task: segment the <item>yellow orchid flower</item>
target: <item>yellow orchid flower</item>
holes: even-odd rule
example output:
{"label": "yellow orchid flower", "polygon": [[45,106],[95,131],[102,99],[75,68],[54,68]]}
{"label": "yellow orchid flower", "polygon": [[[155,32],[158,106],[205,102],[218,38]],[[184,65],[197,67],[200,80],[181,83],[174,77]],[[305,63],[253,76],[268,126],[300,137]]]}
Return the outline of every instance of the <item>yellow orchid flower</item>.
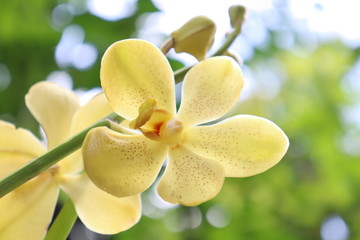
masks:
{"label": "yellow orchid flower", "polygon": [[[0,239],[29,240],[36,240],[43,239],[45,235],[53,214],[59,193],[59,187],[68,194],[73,202],[79,217],[88,228],[96,232],[106,234],[113,234],[128,229],[138,221],[140,217],[141,208],[139,195],[131,196],[124,198],[117,198],[101,190],[94,185],[83,171],[81,151],[78,150],[60,162],[25,184],[6,195],[0,199]],[[34,85],[26,96],[26,104],[33,115],[42,126],[46,134],[49,149],[61,143],[69,137],[107,115],[112,111],[108,105],[105,97],[102,93],[93,98],[87,105],[80,107],[76,95],[69,90],[64,89],[53,83],[41,82]],[[43,154],[47,151],[41,142],[30,132],[21,128],[17,129],[11,124],[0,120],[0,179],[22,166],[31,160]]]}
{"label": "yellow orchid flower", "polygon": [[207,201],[217,195],[223,184],[225,177],[245,177],[254,175],[265,171],[279,162],[286,152],[289,144],[287,137],[281,129],[271,121],[255,116],[241,115],[232,117],[213,125],[199,125],[218,119],[231,110],[238,101],[243,85],[242,73],[235,61],[228,57],[214,57],[200,62],[189,71],[185,77],[182,89],[182,103],[177,113],[176,108],[174,78],[172,70],[165,56],[153,45],[145,41],[132,39],[116,42],[108,48],[103,57],[101,69],[101,85],[110,104],[115,112],[130,122],[129,126],[140,130],[138,134],[126,135],[104,127],[92,129],[86,137],[82,147],[85,170],[96,185],[113,195],[121,197],[139,193],[147,189],[154,182],[167,157],[166,169],[157,186],[158,193],[165,201],[191,206]]}

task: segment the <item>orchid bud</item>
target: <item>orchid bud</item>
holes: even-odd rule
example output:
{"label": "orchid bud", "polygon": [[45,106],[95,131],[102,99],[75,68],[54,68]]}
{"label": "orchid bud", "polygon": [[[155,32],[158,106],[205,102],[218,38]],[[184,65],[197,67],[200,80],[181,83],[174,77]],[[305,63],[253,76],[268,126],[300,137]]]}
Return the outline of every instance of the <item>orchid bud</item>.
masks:
{"label": "orchid bud", "polygon": [[244,7],[240,5],[234,5],[229,8],[229,13],[231,25],[233,28],[240,27],[243,23],[245,19],[245,15],[246,11],[245,7]]}
{"label": "orchid bud", "polygon": [[215,23],[210,19],[204,16],[199,16],[190,20],[177,30],[171,34],[174,44],[174,48],[177,53],[184,52],[188,53],[192,55],[200,61],[204,59],[206,54],[213,44],[216,27]]}

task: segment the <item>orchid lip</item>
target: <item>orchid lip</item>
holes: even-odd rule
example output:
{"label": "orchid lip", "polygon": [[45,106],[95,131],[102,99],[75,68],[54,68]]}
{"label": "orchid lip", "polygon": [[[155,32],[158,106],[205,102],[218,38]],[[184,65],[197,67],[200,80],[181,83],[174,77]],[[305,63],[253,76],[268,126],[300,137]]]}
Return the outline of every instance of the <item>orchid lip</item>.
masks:
{"label": "orchid lip", "polygon": [[183,124],[179,119],[175,118],[168,120],[164,119],[164,121],[153,123],[148,123],[144,125],[144,127],[139,128],[146,137],[152,140],[158,141],[166,145],[172,146],[176,146],[182,141],[183,131],[184,129]]}

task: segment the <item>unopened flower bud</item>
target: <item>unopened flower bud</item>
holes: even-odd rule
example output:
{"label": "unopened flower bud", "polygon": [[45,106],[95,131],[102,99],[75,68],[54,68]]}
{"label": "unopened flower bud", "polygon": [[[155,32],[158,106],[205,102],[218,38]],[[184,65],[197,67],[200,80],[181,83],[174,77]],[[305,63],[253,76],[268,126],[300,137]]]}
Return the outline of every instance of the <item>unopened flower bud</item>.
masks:
{"label": "unopened flower bud", "polygon": [[193,18],[177,30],[171,34],[174,42],[174,48],[177,53],[184,52],[188,53],[192,55],[200,61],[204,59],[206,54],[213,44],[216,27],[215,23],[210,19],[204,16],[200,16]]}
{"label": "unopened flower bud", "polygon": [[229,8],[229,13],[231,25],[233,28],[240,27],[243,23],[245,19],[245,15],[246,11],[245,7],[244,7],[240,5],[234,5]]}

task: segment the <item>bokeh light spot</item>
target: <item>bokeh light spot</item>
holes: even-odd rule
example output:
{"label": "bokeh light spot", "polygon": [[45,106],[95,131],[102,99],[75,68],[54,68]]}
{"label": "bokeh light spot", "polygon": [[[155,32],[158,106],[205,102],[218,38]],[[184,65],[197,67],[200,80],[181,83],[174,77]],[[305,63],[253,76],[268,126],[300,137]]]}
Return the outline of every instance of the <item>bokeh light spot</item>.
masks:
{"label": "bokeh light spot", "polygon": [[230,214],[225,211],[226,210],[221,207],[216,205],[214,206],[213,206],[207,211],[206,216],[207,221],[213,226],[218,228],[222,228],[227,226],[230,222],[231,218]]}
{"label": "bokeh light spot", "polygon": [[73,52],[72,61],[72,65],[76,68],[80,70],[82,70],[86,69],[90,67],[96,62],[98,54],[97,48],[93,45],[88,43],[83,43],[85,44],[79,44],[74,47]]}
{"label": "bokeh light spot", "polygon": [[82,27],[78,25],[71,25],[67,27],[64,29],[61,39],[55,50],[55,59],[58,66],[63,67],[68,67],[71,65],[72,61],[72,53],[75,46],[82,43],[84,39],[85,33]]}
{"label": "bokeh light spot", "polygon": [[341,216],[337,215],[333,215],[335,216],[331,216],[324,221],[321,227],[321,236],[322,240],[344,240],[348,239],[349,235],[349,229],[346,223]]}
{"label": "bokeh light spot", "polygon": [[55,26],[60,27],[65,26],[70,23],[73,19],[74,12],[72,6],[68,4],[58,4],[53,10],[51,15],[52,21]]}
{"label": "bokeh light spot", "polygon": [[136,0],[88,0],[87,2],[87,6],[90,13],[108,21],[115,21],[119,20],[123,18],[129,17],[135,13],[136,9]]}
{"label": "bokeh light spot", "polygon": [[73,80],[71,76],[71,75],[64,71],[53,71],[47,76],[46,81],[54,82],[55,83],[62,87],[72,90],[73,86]]}
{"label": "bokeh light spot", "polygon": [[55,53],[55,59],[59,67],[64,68],[72,66],[80,70],[84,70],[89,68],[96,62],[98,55],[98,51],[96,47],[92,44],[88,43],[84,43],[85,33],[84,29],[77,25],[69,25],[63,32],[62,37],[59,43],[56,48]]}

